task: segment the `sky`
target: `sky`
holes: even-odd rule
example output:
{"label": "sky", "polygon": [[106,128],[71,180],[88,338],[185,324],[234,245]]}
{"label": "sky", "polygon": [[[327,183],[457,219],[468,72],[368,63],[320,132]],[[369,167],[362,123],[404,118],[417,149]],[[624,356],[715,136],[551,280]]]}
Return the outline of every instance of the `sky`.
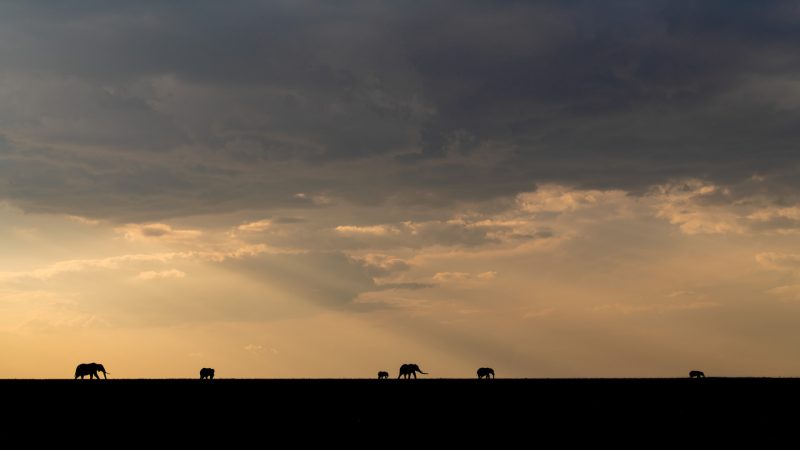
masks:
{"label": "sky", "polygon": [[114,378],[195,377],[201,367],[214,367],[219,378],[373,378],[380,369],[395,375],[401,363],[415,362],[432,377],[474,377],[477,367],[493,367],[499,377],[683,377],[696,368],[711,376],[800,376],[800,53],[800,3],[793,1],[684,0],[532,1],[112,1],[78,0],[63,2],[2,1],[0,11],[0,378],[69,378],[79,362],[101,361]]}

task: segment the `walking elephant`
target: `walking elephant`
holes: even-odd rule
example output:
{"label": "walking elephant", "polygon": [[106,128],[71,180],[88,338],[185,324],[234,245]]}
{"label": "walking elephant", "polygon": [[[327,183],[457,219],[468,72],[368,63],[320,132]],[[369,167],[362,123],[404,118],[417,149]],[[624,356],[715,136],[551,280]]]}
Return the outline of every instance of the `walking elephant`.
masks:
{"label": "walking elephant", "polygon": [[214,379],[215,371],[213,368],[202,368],[200,371],[200,379],[208,379],[212,380]]}
{"label": "walking elephant", "polygon": [[88,375],[90,380],[91,379],[95,378],[99,379],[98,372],[102,372],[104,376],[104,379],[107,379],[107,373],[103,365],[94,362],[92,363],[84,363],[80,364],[76,367],[75,374],[75,380],[79,377],[83,380],[83,377]]}
{"label": "walking elephant", "polygon": [[379,371],[378,374],[378,379],[388,379],[389,375],[389,373],[385,371]]}
{"label": "walking elephant", "polygon": [[485,378],[487,379],[496,377],[493,368],[483,367],[477,370],[477,375],[479,379]]}
{"label": "walking elephant", "polygon": [[417,372],[421,374],[428,374],[422,371],[421,371],[417,364],[402,364],[399,370],[399,374],[398,379],[403,378],[410,379],[412,375],[415,379],[417,378],[416,374]]}

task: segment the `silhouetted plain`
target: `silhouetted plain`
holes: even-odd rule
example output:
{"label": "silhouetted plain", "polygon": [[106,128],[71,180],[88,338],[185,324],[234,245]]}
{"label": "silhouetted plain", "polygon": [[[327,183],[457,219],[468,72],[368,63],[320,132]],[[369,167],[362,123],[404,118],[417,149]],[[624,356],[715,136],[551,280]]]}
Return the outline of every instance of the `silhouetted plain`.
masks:
{"label": "silhouetted plain", "polygon": [[705,378],[705,376],[704,372],[695,370],[693,370],[689,372],[689,377],[692,378]]}
{"label": "silhouetted plain", "polygon": [[399,370],[399,374],[398,379],[402,378],[411,379],[412,374],[415,379],[417,378],[416,374],[417,372],[421,374],[428,374],[420,370],[418,364],[402,364]]}
{"label": "silhouetted plain", "polygon": [[208,379],[212,380],[214,379],[215,371],[213,368],[202,368],[200,371],[200,379]]}
{"label": "silhouetted plain", "polygon": [[388,379],[389,375],[389,373],[385,371],[379,371],[378,374],[378,379]]}
{"label": "silhouetted plain", "polygon": [[477,370],[477,375],[479,379],[480,379],[487,378],[485,379],[493,378],[495,377],[495,373],[493,369],[491,368],[486,367],[482,367]]}
{"label": "silhouetted plain", "polygon": [[90,380],[94,378],[99,379],[98,372],[102,372],[106,380],[107,378],[107,373],[103,365],[97,363],[91,362],[93,363],[85,363],[79,364],[76,368],[74,377],[76,380],[79,376],[82,380],[83,377],[88,375]]}
{"label": "silhouetted plain", "polygon": [[796,408],[800,395],[800,378],[727,378],[687,379],[688,370],[680,378],[658,379],[516,379],[476,380],[474,371],[467,379],[422,379],[412,382],[375,379],[376,371],[366,379],[216,379],[212,382],[198,382],[196,371],[192,379],[113,379],[96,382],[79,382],[72,380],[0,380],[0,396],[3,400],[3,430],[5,438],[24,428],[27,440],[48,434],[63,444],[67,438],[91,434],[94,444],[98,435],[116,436],[114,443],[139,439],[143,449],[150,449],[156,440],[179,446],[194,440],[201,445],[221,441],[231,448],[258,442],[267,447],[278,442],[273,436],[287,436],[294,442],[306,442],[314,438],[352,442],[373,449],[388,441],[437,443],[447,448],[471,448],[483,440],[490,448],[542,447],[548,442],[586,441],[595,448],[598,443],[614,442],[613,448],[641,448],[672,439],[677,449],[698,441],[697,436],[713,439],[708,448],[725,448],[720,439],[741,439],[749,433],[759,439],[760,448],[781,448],[768,441],[781,433],[796,435],[798,417]]}

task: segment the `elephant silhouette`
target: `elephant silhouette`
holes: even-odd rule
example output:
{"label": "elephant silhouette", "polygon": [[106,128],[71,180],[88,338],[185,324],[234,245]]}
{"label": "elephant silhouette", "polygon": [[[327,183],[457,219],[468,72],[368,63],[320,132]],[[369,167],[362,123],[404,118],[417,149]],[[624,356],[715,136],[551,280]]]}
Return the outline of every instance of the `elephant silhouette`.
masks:
{"label": "elephant silhouette", "polygon": [[214,379],[215,371],[213,368],[202,368],[200,371],[200,379],[208,379],[212,380]]}
{"label": "elephant silhouette", "polygon": [[385,371],[379,371],[378,374],[378,379],[388,379],[389,375],[389,373]]}
{"label": "elephant silhouette", "polygon": [[477,375],[479,379],[485,378],[487,379],[496,377],[493,368],[483,367],[477,370]]}
{"label": "elephant silhouette", "polygon": [[428,374],[422,371],[421,371],[417,364],[402,364],[399,370],[399,374],[398,379],[403,378],[410,379],[412,375],[416,379],[417,377],[415,373]]}
{"label": "elephant silhouette", "polygon": [[103,365],[97,363],[91,362],[93,363],[84,363],[80,364],[76,367],[75,374],[75,380],[79,377],[82,379],[88,375],[90,380],[91,379],[95,378],[99,379],[98,372],[102,372],[104,376],[104,379],[107,379],[107,373]]}
{"label": "elephant silhouette", "polygon": [[692,378],[705,378],[705,374],[701,371],[693,370],[689,372],[689,377]]}

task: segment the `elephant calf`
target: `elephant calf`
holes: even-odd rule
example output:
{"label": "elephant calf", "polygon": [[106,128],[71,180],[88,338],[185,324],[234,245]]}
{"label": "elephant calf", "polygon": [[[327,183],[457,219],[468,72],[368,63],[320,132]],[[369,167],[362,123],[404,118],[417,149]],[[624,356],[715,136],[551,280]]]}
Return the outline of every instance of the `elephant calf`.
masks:
{"label": "elephant calf", "polygon": [[689,372],[690,379],[691,378],[705,378],[705,374],[701,371],[693,370]]}
{"label": "elephant calf", "polygon": [[385,371],[379,371],[378,374],[378,379],[388,379],[389,375],[389,373]]}
{"label": "elephant calf", "polygon": [[213,368],[202,368],[200,371],[200,379],[208,379],[212,380],[214,379],[215,371]]}
{"label": "elephant calf", "polygon": [[483,368],[479,368],[477,371],[477,375],[479,379],[485,378],[487,379],[496,377],[493,368],[483,367]]}

